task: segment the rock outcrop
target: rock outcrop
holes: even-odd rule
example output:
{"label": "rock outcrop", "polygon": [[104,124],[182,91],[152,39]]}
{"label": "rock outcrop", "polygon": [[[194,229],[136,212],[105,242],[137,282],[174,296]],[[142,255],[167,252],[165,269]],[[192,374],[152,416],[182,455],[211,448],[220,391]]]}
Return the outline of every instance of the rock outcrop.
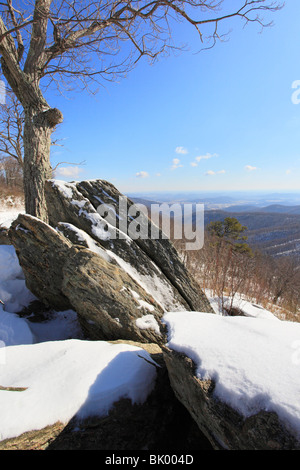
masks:
{"label": "rock outcrop", "polygon": [[[165,311],[186,311],[191,309],[212,312],[212,308],[200,287],[192,278],[169,240],[145,238],[130,238],[129,226],[132,222],[132,217],[121,213],[117,200],[121,198],[125,199],[114,186],[104,181],[69,183],[52,180],[46,183],[46,194],[49,216],[49,225],[42,222],[37,218],[22,214],[12,224],[9,235],[16,251],[25,276],[27,287],[45,304],[60,310],[74,309],[77,313],[83,330],[90,339],[127,339],[139,341],[163,343],[165,338],[165,327],[160,321]],[[119,227],[113,225],[97,212],[96,207],[100,203],[110,210],[119,222]],[[145,226],[150,237],[151,222],[144,214],[139,223]],[[123,218],[123,231],[119,228]]]}
{"label": "rock outcrop", "polygon": [[[210,305],[203,293],[180,259],[176,250],[167,238],[163,238],[163,234],[161,230],[154,226],[153,222],[149,219],[147,214],[140,210],[138,213],[138,220],[142,227],[141,232],[147,236],[136,238],[134,241],[145,254],[152,260],[175,287],[186,302],[191,310],[200,311],[211,311]],[[77,189],[89,200],[93,207],[97,210],[99,205],[111,207],[116,216],[117,227],[121,230],[126,230],[126,233],[130,232],[130,224],[132,224],[134,215],[130,215],[130,212],[134,207],[133,214],[138,210],[138,205],[135,205],[128,197],[124,202],[124,196],[109,182],[102,180],[93,180],[89,181],[84,181],[76,184]],[[120,208],[126,201],[128,210],[124,214],[120,213]],[[119,224],[127,216],[126,223]],[[151,235],[156,232],[156,236],[153,240]]]}
{"label": "rock outcrop", "polygon": [[195,366],[192,360],[186,356],[163,346],[163,355],[168,371],[171,385],[178,399],[185,407],[198,425],[200,429],[209,440],[215,450],[300,450],[300,444],[279,419],[275,412],[262,411],[252,416],[246,418],[225,403],[216,398],[214,394],[214,380],[199,380],[195,374]]}
{"label": "rock outcrop", "polygon": [[[187,270],[171,242],[167,239],[163,239],[161,231],[155,230],[159,235],[155,239],[151,238],[152,223],[146,214],[142,212],[138,215],[138,221],[141,226],[140,232],[145,236],[130,238],[130,224],[134,224],[134,217],[130,215],[130,209],[133,205],[132,201],[121,194],[112,184],[102,180],[86,181],[78,183],[68,183],[52,180],[46,183],[45,193],[47,202],[50,226],[57,227],[60,222],[69,223],[85,232],[111,254],[121,264],[123,268],[129,270],[141,284],[148,287],[152,286],[152,294],[155,289],[157,293],[156,299],[165,310],[191,310],[213,312],[210,304],[199,286]],[[110,217],[103,217],[98,213],[100,205],[102,213],[107,207]],[[112,218],[116,225],[109,223]]]}
{"label": "rock outcrop", "polygon": [[[130,231],[130,225],[138,222],[128,210],[134,203],[123,197],[113,185],[101,180],[76,183],[67,183],[51,180],[46,183],[46,196],[49,214],[49,225],[30,215],[20,214],[9,229],[9,238],[16,250],[29,290],[47,306],[60,310],[74,309],[86,338],[93,340],[127,340],[146,348],[152,348],[153,359],[160,365],[156,387],[143,405],[134,405],[127,399],[120,400],[107,416],[86,419],[79,423],[76,416],[68,423],[59,423],[0,443],[0,449],[47,449],[164,450],[195,450],[210,449],[253,450],[300,449],[300,444],[274,413],[263,411],[247,418],[214,396],[214,380],[200,380],[196,377],[194,364],[191,359],[166,347],[167,339],[166,325],[162,320],[165,311],[185,311],[190,310],[213,313],[209,302],[180,259],[172,244],[161,236],[151,239],[152,224],[146,214],[140,213],[138,219],[142,232],[148,236],[135,238]],[[126,214],[120,211],[120,197],[127,208]],[[111,218],[104,216],[105,207]]]}
{"label": "rock outcrop", "polygon": [[82,327],[88,338],[96,340],[107,340],[124,339],[137,341],[161,343],[165,341],[164,328],[160,321],[163,311],[159,304],[118,265],[114,258],[110,258],[105,251],[99,248],[98,252],[92,251],[79,245],[73,245],[64,235],[38,219],[21,213],[10,228],[10,236],[17,253],[20,264],[25,274],[27,285],[31,292],[47,304],[60,310],[73,309],[77,312]]}

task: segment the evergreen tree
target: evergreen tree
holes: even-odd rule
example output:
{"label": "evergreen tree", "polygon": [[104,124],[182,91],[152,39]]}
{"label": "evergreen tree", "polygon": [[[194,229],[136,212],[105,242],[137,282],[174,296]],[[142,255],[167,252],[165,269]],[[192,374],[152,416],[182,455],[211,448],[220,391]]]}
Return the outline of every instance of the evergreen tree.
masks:
{"label": "evergreen tree", "polygon": [[247,254],[251,256],[253,255],[252,251],[249,245],[245,241],[249,238],[243,234],[247,229],[247,227],[242,225],[236,218],[232,217],[227,217],[222,221],[218,221],[212,222],[208,225],[207,229],[209,233],[213,236],[217,243],[221,243],[223,241],[231,245],[234,251]]}

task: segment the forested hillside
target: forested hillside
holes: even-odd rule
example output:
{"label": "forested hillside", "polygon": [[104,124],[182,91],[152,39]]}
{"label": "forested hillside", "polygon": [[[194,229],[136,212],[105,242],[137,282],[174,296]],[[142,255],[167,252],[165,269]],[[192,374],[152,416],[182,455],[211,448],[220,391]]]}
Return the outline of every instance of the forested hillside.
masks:
{"label": "forested hillside", "polygon": [[230,214],[226,211],[205,211],[205,226],[213,221],[222,220],[229,215],[238,219],[241,224],[247,226],[247,233],[249,245],[264,252],[273,256],[280,256],[290,254],[296,256],[300,256],[300,215],[289,213],[255,211],[247,212],[230,212]]}

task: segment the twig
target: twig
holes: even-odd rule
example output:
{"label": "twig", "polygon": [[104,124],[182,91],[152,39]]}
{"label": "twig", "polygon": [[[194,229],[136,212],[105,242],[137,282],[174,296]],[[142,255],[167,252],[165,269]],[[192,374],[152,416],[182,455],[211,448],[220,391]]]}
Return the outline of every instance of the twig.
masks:
{"label": "twig", "polygon": [[13,391],[20,392],[24,391],[28,389],[28,387],[4,387],[0,385],[0,391]]}
{"label": "twig", "polygon": [[147,362],[157,368],[161,368],[161,366],[155,363],[148,360],[144,357],[138,354],[138,358],[139,357]]}

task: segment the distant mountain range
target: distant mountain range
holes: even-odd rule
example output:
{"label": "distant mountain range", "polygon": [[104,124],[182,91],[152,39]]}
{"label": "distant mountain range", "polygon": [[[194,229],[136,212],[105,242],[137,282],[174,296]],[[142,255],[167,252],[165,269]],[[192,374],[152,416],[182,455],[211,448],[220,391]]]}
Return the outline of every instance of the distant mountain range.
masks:
{"label": "distant mountain range", "polygon": [[[250,202],[248,195],[244,194],[242,198],[240,193],[233,196],[229,194],[223,195],[216,195],[199,199],[195,197],[195,193],[190,193],[190,200],[187,193],[174,194],[166,193],[163,195],[153,194],[153,199],[148,198],[148,194],[143,197],[130,197],[134,202],[138,202],[145,205],[150,208],[152,204],[156,204],[164,202],[173,203],[203,203],[205,208],[205,225],[213,221],[222,220],[228,216],[237,218],[241,224],[247,226],[248,243],[253,247],[274,256],[290,255],[300,257],[300,194],[281,194],[253,195]],[[192,223],[196,221],[195,214],[192,217]]]}
{"label": "distant mountain range", "polygon": [[253,207],[252,205],[233,205],[228,207],[223,211],[230,212],[251,212],[270,213],[291,214],[300,215],[300,205],[292,206],[277,204],[273,204],[265,207],[256,207],[258,206]]}
{"label": "distant mountain range", "polygon": [[252,191],[240,191],[208,192],[192,191],[190,192],[160,192],[136,193],[126,194],[132,199],[140,199],[144,201],[153,201],[157,203],[167,202],[168,203],[203,203],[206,210],[218,209],[234,211],[257,210],[271,206],[300,206],[300,193],[293,192],[287,193],[264,193]]}

